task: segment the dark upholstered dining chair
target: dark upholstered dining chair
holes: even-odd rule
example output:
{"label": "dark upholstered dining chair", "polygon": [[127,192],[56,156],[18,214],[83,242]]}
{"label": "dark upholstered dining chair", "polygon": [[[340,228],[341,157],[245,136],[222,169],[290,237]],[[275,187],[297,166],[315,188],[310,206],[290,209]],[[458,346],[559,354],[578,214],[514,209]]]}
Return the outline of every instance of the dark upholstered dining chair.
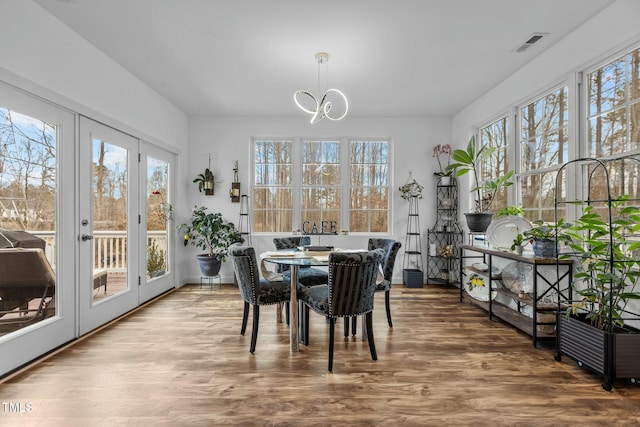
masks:
{"label": "dark upholstered dining chair", "polygon": [[[396,257],[401,245],[401,243],[392,239],[374,238],[370,238],[368,242],[368,250],[383,249],[384,253],[381,263],[382,268],[383,280],[376,284],[376,292],[385,291],[385,305],[388,323],[389,327],[393,327],[390,305],[390,292],[392,284],[392,278]],[[357,327],[357,318],[352,318],[352,334],[355,335]],[[348,320],[345,318],[344,333],[348,337],[349,327]]]}
{"label": "dark upholstered dining chair", "polygon": [[286,282],[270,282],[260,277],[254,248],[245,246],[235,246],[230,249],[230,254],[232,259],[241,296],[244,301],[244,308],[241,335],[245,335],[249,312],[249,307],[253,305],[253,323],[250,350],[251,354],[255,352],[258,331],[259,319],[259,307],[262,305],[268,305],[282,303],[288,303],[290,300],[290,283]]}
{"label": "dark upholstered dining chair", "polygon": [[401,245],[401,243],[392,239],[370,238],[368,242],[368,250],[383,249],[385,253],[381,262],[384,279],[380,282],[376,284],[376,291],[385,291],[385,305],[389,327],[393,327],[390,306],[390,292],[392,284],[392,278],[396,257]]}
{"label": "dark upholstered dining chair", "polygon": [[[305,286],[313,286],[326,284],[328,281],[328,272],[321,269],[310,267],[300,267],[298,270],[298,283]],[[275,238],[274,237],[273,242],[277,250],[296,249],[301,246],[308,245],[310,244],[310,236],[289,236],[291,237]],[[278,272],[283,274],[285,280],[290,280],[290,271],[288,266],[278,266]]]}
{"label": "dark upholstered dining chair", "polygon": [[305,331],[303,335],[306,345],[308,345],[308,314],[310,309],[324,316],[329,319],[329,340],[328,371],[332,373],[335,335],[335,318],[343,317],[347,318],[364,314],[366,322],[367,337],[372,360],[377,360],[372,324],[372,315],[378,266],[384,254],[384,250],[378,249],[373,251],[352,253],[344,252],[332,252],[329,256],[329,281],[327,285],[309,287],[307,291],[298,295],[304,306],[304,325]]}

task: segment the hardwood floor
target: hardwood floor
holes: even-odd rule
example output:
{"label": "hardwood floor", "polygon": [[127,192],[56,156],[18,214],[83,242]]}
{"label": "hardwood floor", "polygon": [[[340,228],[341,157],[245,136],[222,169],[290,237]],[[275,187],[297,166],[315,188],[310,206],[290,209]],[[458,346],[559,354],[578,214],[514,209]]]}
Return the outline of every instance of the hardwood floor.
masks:
{"label": "hardwood floor", "polygon": [[371,361],[367,344],[358,337],[343,339],[341,322],[336,333],[334,373],[327,373],[327,322],[311,312],[311,342],[298,353],[289,353],[288,326],[275,321],[275,306],[262,307],[256,353],[249,354],[251,322],[245,336],[239,335],[243,305],[236,288],[231,285],[199,289],[199,285],[183,287],[0,383],[0,425],[41,426],[114,426],[323,425],[462,425],[489,426],[578,425],[585,426],[638,425],[640,421],[640,387],[626,382],[615,383],[612,393],[602,390],[600,378],[582,370],[567,358],[557,363],[551,350],[533,349],[530,337],[498,321],[490,321],[482,309],[458,301],[456,290],[430,286],[423,289],[407,289],[397,284],[392,291],[393,330],[387,327],[383,293],[377,294],[373,325],[379,361]]}

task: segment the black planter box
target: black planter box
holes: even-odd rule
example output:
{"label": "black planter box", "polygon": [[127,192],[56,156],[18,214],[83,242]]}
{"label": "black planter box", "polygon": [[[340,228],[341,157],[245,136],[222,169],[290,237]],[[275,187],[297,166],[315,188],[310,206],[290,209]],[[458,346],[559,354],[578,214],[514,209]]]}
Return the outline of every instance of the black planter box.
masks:
{"label": "black planter box", "polygon": [[610,390],[614,381],[618,378],[640,379],[640,364],[637,359],[640,352],[640,331],[607,332],[596,328],[580,318],[566,316],[562,314],[560,316],[558,336],[559,341],[557,359],[559,361],[562,355],[568,356],[576,361],[579,366],[592,370],[604,378],[603,389]]}
{"label": "black planter box", "polygon": [[406,288],[423,288],[423,273],[421,270],[413,269],[403,269],[403,282]]}

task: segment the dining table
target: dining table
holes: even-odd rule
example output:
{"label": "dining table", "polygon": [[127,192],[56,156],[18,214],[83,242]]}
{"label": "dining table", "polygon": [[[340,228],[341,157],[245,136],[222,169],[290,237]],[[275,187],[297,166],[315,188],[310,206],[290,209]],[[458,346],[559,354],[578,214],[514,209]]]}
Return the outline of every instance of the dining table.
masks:
{"label": "dining table", "polygon": [[282,250],[280,251],[271,251],[260,254],[261,264],[261,272],[264,278],[270,281],[283,281],[282,274],[268,271],[265,267],[264,263],[266,262],[289,267],[290,271],[290,284],[291,288],[290,305],[290,352],[299,352],[298,310],[297,289],[298,273],[300,267],[309,267],[328,266],[328,262],[329,252],[309,252],[293,250]]}

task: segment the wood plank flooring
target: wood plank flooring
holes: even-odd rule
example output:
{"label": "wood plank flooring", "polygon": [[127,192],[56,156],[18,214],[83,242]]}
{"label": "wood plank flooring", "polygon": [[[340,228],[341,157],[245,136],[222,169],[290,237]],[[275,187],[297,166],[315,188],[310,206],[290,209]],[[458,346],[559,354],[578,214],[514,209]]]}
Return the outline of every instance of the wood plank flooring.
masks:
{"label": "wood plank flooring", "polygon": [[554,425],[607,426],[640,425],[640,386],[618,381],[611,392],[603,391],[600,378],[575,366],[568,358],[555,362],[552,350],[533,349],[530,337],[497,320],[490,321],[482,309],[458,301],[456,290],[438,287],[407,289],[399,284],[392,289],[393,330],[387,327],[383,294],[377,294],[373,325],[379,361],[371,361],[367,344],[359,336],[343,339],[341,322],[336,333],[334,373],[327,373],[327,322],[311,312],[311,342],[298,353],[290,353],[288,326],[276,322],[275,306],[262,307],[256,353],[249,354],[250,327],[244,337],[239,334],[243,304],[234,285],[199,289],[199,285],[180,288],[28,369],[0,382],[0,426],[164,426],[285,425],[478,426],[539,426]]}

